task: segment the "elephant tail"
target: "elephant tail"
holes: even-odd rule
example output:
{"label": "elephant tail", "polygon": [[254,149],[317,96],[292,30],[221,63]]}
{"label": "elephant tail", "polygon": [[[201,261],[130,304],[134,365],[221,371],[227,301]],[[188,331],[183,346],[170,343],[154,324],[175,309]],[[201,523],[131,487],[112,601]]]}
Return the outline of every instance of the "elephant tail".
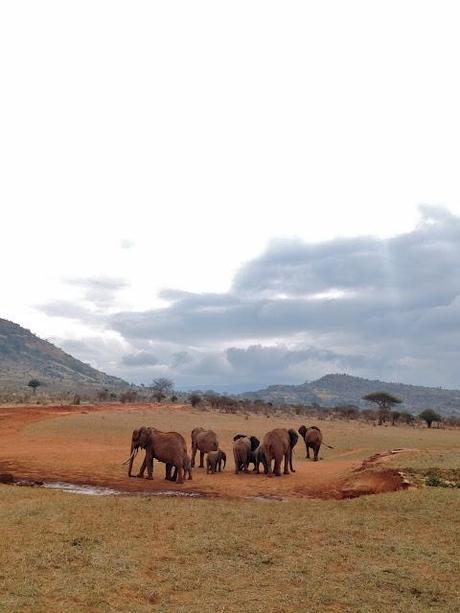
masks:
{"label": "elephant tail", "polygon": [[334,449],[334,447],[327,444],[323,442],[322,441],[322,445],[323,445],[330,449]]}

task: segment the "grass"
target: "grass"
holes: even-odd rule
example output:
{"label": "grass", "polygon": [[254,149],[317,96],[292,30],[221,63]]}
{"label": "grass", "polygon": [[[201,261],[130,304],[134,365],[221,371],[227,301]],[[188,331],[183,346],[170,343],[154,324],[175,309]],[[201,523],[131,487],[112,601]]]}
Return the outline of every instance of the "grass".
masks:
{"label": "grass", "polygon": [[[458,551],[460,547],[460,489],[433,487],[342,501],[302,499],[275,501],[235,499],[176,499],[126,496],[94,498],[44,490],[0,485],[0,612],[162,612],[295,612],[299,611],[382,612],[460,611]],[[231,439],[236,431],[259,435],[275,427],[299,427],[303,418],[232,415],[158,405],[94,411],[82,406],[67,414],[31,422],[24,410],[4,419],[0,440],[0,458],[38,477],[42,474],[79,480],[108,478],[114,484],[142,487],[147,492],[154,484],[163,488],[162,469],[156,471],[154,483],[128,479],[120,461],[127,455],[131,430],[142,423],[183,433],[188,441],[192,428],[200,424],[216,430],[222,447],[231,454]],[[460,469],[459,431],[408,427],[378,427],[356,422],[320,421],[325,440],[335,449],[322,449],[323,462],[305,463],[303,441],[295,449],[297,474],[280,480],[252,476],[234,477],[231,462],[225,474],[215,477],[196,471],[192,486],[204,491],[222,490],[230,496],[256,494],[255,487],[266,493],[306,494],[300,486],[323,482],[335,470],[350,470],[350,465],[373,454],[395,448],[411,449],[387,458],[381,468],[398,467],[422,482],[430,474],[442,480],[457,476]]]}
{"label": "grass", "polygon": [[348,501],[299,501],[279,502],[171,499],[124,497],[94,498],[34,489],[0,486],[0,588],[1,598],[0,611],[52,611],[67,612],[84,611],[239,612],[243,610],[285,612],[309,610],[379,612],[459,611],[459,587],[459,491],[436,488],[366,497]]}

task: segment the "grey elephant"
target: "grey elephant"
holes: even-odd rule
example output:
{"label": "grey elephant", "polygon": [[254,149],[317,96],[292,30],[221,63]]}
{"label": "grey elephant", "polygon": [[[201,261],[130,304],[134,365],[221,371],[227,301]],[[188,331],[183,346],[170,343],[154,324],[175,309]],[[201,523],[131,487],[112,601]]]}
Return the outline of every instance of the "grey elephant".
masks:
{"label": "grey elephant", "polygon": [[198,450],[200,453],[200,462],[199,467],[204,468],[204,455],[212,451],[217,451],[219,446],[217,436],[214,431],[201,428],[195,428],[191,434],[192,451],[191,464],[192,469],[195,465],[195,457]]}
{"label": "grey elephant", "polygon": [[168,467],[173,468],[177,471],[176,477],[177,483],[183,483],[184,467],[187,455],[185,439],[178,432],[162,432],[154,428],[143,426],[137,429],[132,432],[131,451],[129,458],[123,463],[128,463],[128,476],[132,477],[132,468],[134,459],[140,449],[145,449],[145,457],[139,472],[136,476],[142,479],[147,468],[148,479],[153,479],[153,464],[155,459],[166,464],[166,478],[168,478]]}
{"label": "grey elephant", "polygon": [[225,468],[226,462],[226,454],[223,450],[219,449],[216,451],[212,451],[207,454],[206,461],[206,471],[208,474],[211,473],[221,472]]}
{"label": "grey elephant", "polygon": [[299,434],[301,435],[304,440],[306,448],[306,458],[310,459],[310,448],[313,452],[314,456],[314,461],[318,461],[318,456],[319,452],[323,439],[321,431],[317,426],[307,427],[303,425],[298,429]]}
{"label": "grey elephant", "polygon": [[[271,476],[273,473],[277,476],[281,476],[281,463],[284,457],[284,475],[289,474],[289,466],[292,473],[295,472],[292,462],[292,451],[298,440],[298,434],[292,429],[277,428],[267,433],[264,437],[261,447],[263,453],[267,464],[268,470],[267,474]],[[272,471],[272,461],[274,461],[274,467]]]}
{"label": "grey elephant", "polygon": [[235,474],[238,474],[240,471],[247,472],[249,463],[253,462],[255,466],[256,462],[254,452],[260,446],[260,441],[254,436],[248,436],[241,434],[236,434],[233,439],[233,450],[235,465]]}
{"label": "grey elephant", "polygon": [[[190,457],[187,453],[184,458],[184,463],[183,467],[184,471],[184,479],[192,480],[192,474],[191,461]],[[166,464],[166,473],[165,480],[176,481],[177,479],[177,470],[170,464]]]}

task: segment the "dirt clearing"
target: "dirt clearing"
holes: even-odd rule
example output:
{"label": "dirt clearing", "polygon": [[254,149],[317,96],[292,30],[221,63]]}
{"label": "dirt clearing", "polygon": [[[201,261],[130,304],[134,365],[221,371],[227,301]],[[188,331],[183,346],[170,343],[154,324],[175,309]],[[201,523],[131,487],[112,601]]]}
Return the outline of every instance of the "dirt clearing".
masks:
{"label": "dirt clearing", "polygon": [[[212,497],[287,499],[296,498],[343,498],[407,488],[401,473],[388,465],[388,458],[397,450],[401,455],[407,450],[427,447],[428,442],[440,444],[441,438],[436,432],[406,428],[377,428],[359,423],[321,421],[317,423],[322,429],[325,442],[333,446],[333,451],[322,447],[319,462],[305,461],[305,446],[300,436],[294,455],[295,474],[278,478],[252,474],[235,475],[233,471],[232,438],[237,433],[253,434],[262,439],[264,433],[276,427],[298,428],[303,421],[277,417],[232,415],[196,410],[180,405],[114,405],[0,407],[0,473],[11,473],[17,479],[47,482],[62,482],[108,488],[123,492],[157,492],[167,490],[199,493]],[[207,475],[205,469],[195,468],[192,480],[180,486],[164,480],[165,465],[155,462],[153,481],[130,478],[121,463],[128,455],[132,429],[142,425],[150,425],[165,431],[178,431],[185,437],[190,452],[190,432],[196,425],[216,430],[222,450],[227,451],[227,468],[222,474]],[[443,445],[453,447],[456,433],[441,431]],[[139,453],[136,463],[142,462],[143,453]]]}

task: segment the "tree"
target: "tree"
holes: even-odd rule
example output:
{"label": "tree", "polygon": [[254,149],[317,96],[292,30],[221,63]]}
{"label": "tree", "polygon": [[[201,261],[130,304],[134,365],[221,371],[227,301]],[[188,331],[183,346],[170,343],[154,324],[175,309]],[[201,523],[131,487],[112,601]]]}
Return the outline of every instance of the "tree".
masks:
{"label": "tree", "polygon": [[172,380],[164,377],[156,379],[152,382],[151,387],[154,396],[159,402],[163,399],[168,395],[172,395],[174,385]]}
{"label": "tree", "polygon": [[200,395],[195,393],[191,393],[189,397],[190,405],[191,403],[192,407],[196,407],[198,405],[202,402],[202,399]]}
{"label": "tree", "polygon": [[415,417],[410,413],[406,411],[401,411],[400,414],[399,419],[404,423],[408,425],[412,425],[415,421]]}
{"label": "tree", "polygon": [[427,409],[420,413],[418,417],[426,422],[428,428],[431,428],[433,422],[440,422],[442,421],[442,417],[432,409]]}
{"label": "tree", "polygon": [[43,384],[37,379],[32,379],[28,382],[27,386],[31,388],[32,388],[34,394],[36,393],[36,389]]}
{"label": "tree", "polygon": [[363,400],[365,400],[377,404],[379,408],[378,413],[378,424],[380,425],[389,419],[391,410],[394,405],[402,403],[402,400],[395,396],[391,394],[384,392],[373,392],[363,396]]}

